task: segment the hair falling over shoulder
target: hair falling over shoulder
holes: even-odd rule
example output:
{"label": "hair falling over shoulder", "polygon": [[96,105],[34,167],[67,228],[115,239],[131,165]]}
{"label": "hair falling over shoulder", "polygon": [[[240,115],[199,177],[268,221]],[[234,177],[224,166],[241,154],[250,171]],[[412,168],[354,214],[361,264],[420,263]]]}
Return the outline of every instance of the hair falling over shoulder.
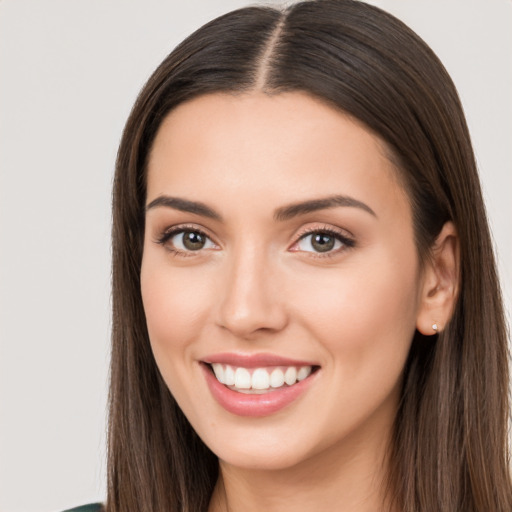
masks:
{"label": "hair falling over shoulder", "polygon": [[428,46],[399,20],[377,8],[355,0],[321,0],[296,3],[284,10],[262,7],[242,8],[208,23],[180,44],[161,64],[143,88],[128,119],[118,153],[113,195],[113,321],[108,448],[108,485],[107,512],[206,512],[218,474],[217,460],[192,429],[161,378],[150,348],[140,290],[140,273],[143,244],[146,164],[153,140],[164,117],[179,104],[203,94],[221,91],[235,92],[257,90],[272,94],[288,91],[304,91],[358,119],[386,142],[411,200],[417,248],[424,260],[442,226],[450,219],[455,225],[460,239],[460,283],[458,300],[449,324],[433,340],[416,333],[404,373],[401,400],[395,424],[388,489],[389,499],[395,509],[411,512],[509,512],[512,508],[512,496],[507,442],[509,413],[507,333],[489,230],[468,130],[457,92],[447,72]]}

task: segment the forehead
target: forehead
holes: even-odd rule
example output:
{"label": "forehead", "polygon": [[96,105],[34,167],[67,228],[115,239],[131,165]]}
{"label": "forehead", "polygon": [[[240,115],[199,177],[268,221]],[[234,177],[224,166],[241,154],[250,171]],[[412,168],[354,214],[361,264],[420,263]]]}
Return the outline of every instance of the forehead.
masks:
{"label": "forehead", "polygon": [[337,193],[357,196],[358,200],[371,201],[379,208],[387,208],[388,200],[404,199],[404,192],[398,181],[397,172],[387,155],[386,145],[358,121],[319,100],[301,92],[290,92],[270,96],[263,93],[206,95],[180,105],[166,117],[155,138],[148,164],[148,201],[160,194],[185,195],[191,199],[204,200],[207,193],[214,201],[217,194],[224,194],[223,201],[229,198],[229,205],[255,197],[264,197],[277,203]]}

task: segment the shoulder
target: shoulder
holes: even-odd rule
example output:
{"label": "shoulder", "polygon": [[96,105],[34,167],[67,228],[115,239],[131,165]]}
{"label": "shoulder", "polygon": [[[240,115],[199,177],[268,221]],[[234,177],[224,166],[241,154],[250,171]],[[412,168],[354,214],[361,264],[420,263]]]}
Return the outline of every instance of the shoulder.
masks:
{"label": "shoulder", "polygon": [[102,512],[104,506],[100,503],[94,503],[92,504],[84,505],[70,509],[69,509],[63,512]]}

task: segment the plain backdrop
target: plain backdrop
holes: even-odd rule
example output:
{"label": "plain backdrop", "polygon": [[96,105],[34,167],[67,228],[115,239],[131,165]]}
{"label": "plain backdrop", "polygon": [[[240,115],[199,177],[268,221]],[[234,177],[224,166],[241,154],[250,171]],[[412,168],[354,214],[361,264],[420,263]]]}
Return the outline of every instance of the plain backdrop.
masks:
{"label": "plain backdrop", "polygon": [[[0,483],[0,512],[49,512],[105,498],[105,433],[110,324],[110,204],[112,171],[122,128],[134,99],[150,73],[178,42],[213,16],[250,3],[243,0],[0,0]],[[512,6],[511,0],[379,0],[371,2],[397,15],[419,33],[441,57],[459,89],[473,137],[498,256],[509,314],[512,294]]]}

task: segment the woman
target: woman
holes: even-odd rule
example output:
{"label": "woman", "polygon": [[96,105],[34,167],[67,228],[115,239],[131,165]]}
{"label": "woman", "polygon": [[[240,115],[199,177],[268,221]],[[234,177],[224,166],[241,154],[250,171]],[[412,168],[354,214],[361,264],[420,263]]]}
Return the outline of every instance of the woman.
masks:
{"label": "woman", "polygon": [[113,347],[110,402],[108,512],[134,510],[208,511],[264,510],[509,511],[512,503],[507,453],[508,382],[506,332],[487,223],[467,128],[455,88],[440,62],[423,42],[398,20],[374,7],[349,0],[324,0],[294,4],[286,10],[247,8],[223,16],[199,29],[164,61],[145,85],[129,118],[119,150],[114,192],[113,263]]}

